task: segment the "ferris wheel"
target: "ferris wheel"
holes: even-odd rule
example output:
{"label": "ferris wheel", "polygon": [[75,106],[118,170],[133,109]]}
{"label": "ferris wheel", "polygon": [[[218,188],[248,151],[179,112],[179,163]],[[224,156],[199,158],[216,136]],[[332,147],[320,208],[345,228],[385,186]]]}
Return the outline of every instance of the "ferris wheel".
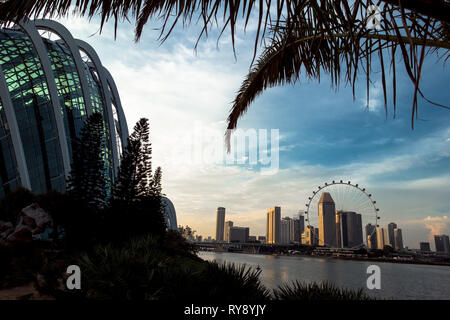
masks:
{"label": "ferris wheel", "polygon": [[[363,247],[366,242],[375,239],[376,229],[378,226],[379,214],[379,210],[376,206],[376,202],[368,191],[357,184],[352,184],[350,180],[346,182],[342,180],[334,181],[328,182],[314,190],[306,203],[305,220],[306,230],[311,239],[309,244],[316,244],[334,247],[341,247],[354,248]],[[336,230],[336,236],[338,239],[334,244],[319,243],[319,200],[325,196],[329,200],[334,202],[336,214],[336,224],[340,223],[344,221],[347,225],[347,220],[343,220],[338,213],[349,214],[348,217],[353,217],[353,221],[358,221],[357,228],[353,225],[353,230],[361,230],[360,236],[355,237],[356,240],[351,241],[347,238],[347,226],[344,230],[345,236],[341,227]],[[328,192],[328,196],[323,194]]]}

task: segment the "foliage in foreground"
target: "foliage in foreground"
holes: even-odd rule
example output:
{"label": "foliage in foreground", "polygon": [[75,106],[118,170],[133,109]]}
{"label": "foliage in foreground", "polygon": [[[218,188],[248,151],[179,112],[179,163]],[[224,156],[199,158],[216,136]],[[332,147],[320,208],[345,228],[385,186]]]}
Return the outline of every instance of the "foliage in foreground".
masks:
{"label": "foliage in foreground", "polygon": [[[256,301],[283,300],[356,300],[369,299],[363,292],[337,288],[330,284],[316,284],[304,285],[297,283],[282,286],[272,292],[261,283],[260,276],[261,271],[245,265],[227,264],[205,261],[197,257],[194,252],[186,250],[185,240],[174,240],[174,236],[165,237],[162,242],[150,236],[136,238],[121,245],[117,244],[97,245],[93,251],[82,253],[70,261],[79,265],[82,271],[82,290],[75,292],[66,290],[59,285],[65,282],[64,271],[55,264],[49,265],[40,272],[42,280],[38,286],[40,292],[52,295],[58,298],[105,300],[183,300],[208,302],[219,301]],[[184,249],[174,250],[177,246]]]}
{"label": "foliage in foreground", "polygon": [[340,288],[329,282],[311,283],[304,283],[297,281],[290,284],[285,284],[280,286],[276,289],[274,289],[273,293],[276,300],[286,300],[290,301],[295,300],[371,300],[371,298],[363,292],[363,289],[355,290]]}
{"label": "foliage in foreground", "polygon": [[[83,252],[71,261],[82,269],[82,287],[81,292],[71,292],[57,286],[65,281],[64,270],[53,264],[49,264],[40,272],[42,281],[37,285],[41,293],[50,294],[58,298],[64,298],[132,300],[160,300],[179,299],[208,300],[212,301],[223,300],[263,300],[269,298],[269,291],[260,283],[259,272],[245,266],[225,265],[204,261],[199,258],[191,251],[186,250],[186,244],[176,241],[173,236],[164,237],[163,246],[159,246],[162,241],[150,236],[135,238],[123,245],[111,244],[96,246],[91,252]],[[178,245],[183,249],[178,251],[173,248]]]}

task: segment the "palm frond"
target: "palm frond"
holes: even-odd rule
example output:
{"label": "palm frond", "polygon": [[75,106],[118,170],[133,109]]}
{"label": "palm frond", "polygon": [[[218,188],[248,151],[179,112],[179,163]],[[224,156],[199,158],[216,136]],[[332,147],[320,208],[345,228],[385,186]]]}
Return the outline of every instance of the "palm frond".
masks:
{"label": "palm frond", "polygon": [[[98,13],[101,17],[101,29],[110,19],[114,19],[114,26],[116,33],[119,20],[134,20],[136,25],[136,39],[140,39],[144,27],[149,19],[162,19],[161,36],[163,40],[167,38],[175,25],[182,21],[183,25],[189,25],[194,17],[197,17],[196,21],[203,21],[203,28],[199,36],[207,34],[212,25],[212,21],[218,21],[221,17],[224,24],[223,28],[229,27],[233,44],[238,20],[245,19],[244,27],[248,26],[250,15],[257,10],[258,22],[255,43],[255,53],[257,48],[258,40],[263,39],[269,23],[278,26],[283,18],[291,19],[296,13],[296,8],[303,7],[311,7],[318,4],[317,0],[279,0],[275,1],[237,0],[203,0],[195,1],[173,0],[94,0],[5,0],[0,3],[0,21],[7,22],[18,22],[25,18],[46,17],[60,17],[69,14],[70,8],[74,8],[73,13],[91,18]],[[450,24],[450,0],[410,0],[406,1],[390,0],[377,1],[396,8],[400,6],[406,9],[436,20]],[[371,5],[372,1],[355,1],[354,10],[350,10],[346,0],[335,1],[337,8],[343,7],[342,15],[350,13],[354,20],[359,7],[363,2]],[[328,1],[320,1],[320,6],[325,8]],[[326,18],[326,12],[323,12],[323,18]]]}
{"label": "palm frond", "polygon": [[[281,22],[281,25],[271,28],[271,43],[264,50],[244,80],[234,100],[228,119],[226,138],[228,150],[230,150],[230,139],[232,130],[236,128],[238,120],[247,110],[256,97],[268,88],[289,83],[295,83],[303,71],[305,77],[319,81],[323,72],[331,77],[332,86],[338,87],[341,79],[341,73],[345,71],[344,80],[352,85],[354,98],[357,75],[362,70],[366,77],[367,107],[369,104],[370,86],[372,82],[370,77],[374,66],[374,61],[378,60],[381,71],[381,79],[387,116],[387,94],[385,57],[389,58],[393,71],[394,115],[395,113],[396,79],[396,52],[399,47],[405,69],[414,86],[414,96],[412,104],[412,128],[418,111],[418,94],[430,102],[441,107],[448,108],[424,97],[419,85],[422,68],[425,56],[439,49],[444,49],[444,57],[450,57],[450,43],[446,24],[418,14],[414,12],[407,12],[401,7],[399,11],[387,5],[381,13],[380,31],[367,28],[367,20],[362,13],[367,10],[368,3],[352,8],[341,6],[337,1],[323,1],[319,4],[296,8],[298,13]],[[362,12],[355,15],[355,10]]]}
{"label": "palm frond", "polygon": [[[397,51],[402,55],[407,73],[414,85],[414,99],[412,109],[412,126],[418,110],[417,94],[424,98],[419,85],[424,58],[438,48],[448,49],[450,38],[450,0],[356,0],[350,3],[344,0],[224,0],[165,0],[9,0],[0,2],[0,24],[20,21],[25,18],[44,17],[58,17],[67,15],[73,6],[73,13],[90,18],[96,15],[101,15],[100,31],[108,21],[113,20],[116,33],[119,20],[135,21],[135,41],[139,40],[148,21],[161,21],[160,41],[166,40],[176,25],[189,26],[194,20],[204,24],[196,43],[221,21],[221,35],[227,28],[230,32],[234,51],[236,30],[240,19],[244,21],[244,30],[248,25],[252,14],[256,13],[257,21],[254,50],[254,60],[259,46],[268,38],[272,43],[263,53],[243,84],[235,100],[229,119],[229,128],[235,128],[239,117],[247,110],[248,105],[261,90],[274,85],[295,81],[299,77],[300,67],[305,69],[307,76],[320,80],[321,73],[325,72],[331,76],[333,85],[339,85],[341,70],[345,70],[345,79],[354,86],[359,70],[366,72],[367,98],[369,102],[372,66],[377,54],[382,68],[383,89],[386,103],[386,81],[384,53],[389,48],[393,77],[394,115],[396,110],[396,72],[394,57]],[[380,31],[367,32],[367,12],[370,5],[383,5]],[[446,61],[449,56],[447,50],[444,55]]]}

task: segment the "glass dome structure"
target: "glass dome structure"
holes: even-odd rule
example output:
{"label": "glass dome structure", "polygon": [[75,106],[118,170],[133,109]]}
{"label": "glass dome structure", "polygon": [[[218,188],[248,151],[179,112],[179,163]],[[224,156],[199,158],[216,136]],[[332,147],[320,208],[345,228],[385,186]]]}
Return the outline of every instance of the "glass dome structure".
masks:
{"label": "glass dome structure", "polygon": [[[116,86],[110,73],[104,67],[94,49],[84,41],[74,39],[68,30],[61,24],[51,20],[22,21],[11,27],[0,29],[0,197],[20,186],[27,188],[37,194],[51,190],[64,191],[66,182],[69,175],[72,161],[72,142],[79,134],[86,117],[95,112],[102,113],[104,122],[103,156],[105,160],[105,174],[109,182],[113,182],[117,173],[121,151],[126,144],[128,133],[126,121]],[[52,36],[58,39],[51,40]]]}

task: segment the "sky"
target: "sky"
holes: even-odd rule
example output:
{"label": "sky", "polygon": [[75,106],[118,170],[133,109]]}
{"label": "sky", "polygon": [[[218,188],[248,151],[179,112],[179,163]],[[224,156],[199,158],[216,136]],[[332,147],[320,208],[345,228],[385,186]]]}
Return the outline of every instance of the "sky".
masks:
{"label": "sky", "polygon": [[[253,55],[255,25],[252,21],[246,31],[238,27],[235,58],[227,32],[217,42],[217,31],[200,41],[196,51],[194,47],[200,30],[199,26],[177,27],[167,41],[161,44],[154,23],[146,26],[141,41],[134,43],[133,25],[121,22],[116,40],[114,40],[113,23],[108,23],[100,35],[98,19],[87,20],[78,16],[59,19],[75,37],[86,41],[94,47],[103,63],[116,81],[130,132],[139,117],[149,118],[154,168],[161,165],[163,173],[163,191],[175,206],[179,225],[190,226],[204,237],[215,237],[216,207],[226,207],[226,220],[232,220],[235,225],[250,227],[250,235],[265,235],[266,210],[274,206],[281,206],[282,216],[291,216],[305,208],[305,203],[316,187],[332,180],[351,181],[365,187],[377,202],[382,228],[395,221],[403,231],[404,245],[418,249],[420,241],[429,241],[434,249],[433,234],[450,234],[450,111],[419,101],[419,119],[411,130],[412,85],[404,71],[398,73],[397,96],[397,113],[394,119],[392,107],[385,113],[379,73],[374,72],[369,108],[366,107],[365,80],[360,76],[354,100],[351,88],[342,84],[338,91],[331,88],[329,78],[323,76],[320,83],[301,77],[297,83],[267,90],[253,102],[247,113],[238,123],[238,129],[257,131],[259,139],[267,129],[271,146],[279,144],[278,160],[270,158],[276,169],[269,172],[267,162],[249,163],[248,156],[238,157],[244,164],[223,161],[223,141],[228,113],[235,95],[248,71]],[[448,67],[434,55],[427,58],[422,72],[422,91],[435,101],[449,105],[450,97]]]}

